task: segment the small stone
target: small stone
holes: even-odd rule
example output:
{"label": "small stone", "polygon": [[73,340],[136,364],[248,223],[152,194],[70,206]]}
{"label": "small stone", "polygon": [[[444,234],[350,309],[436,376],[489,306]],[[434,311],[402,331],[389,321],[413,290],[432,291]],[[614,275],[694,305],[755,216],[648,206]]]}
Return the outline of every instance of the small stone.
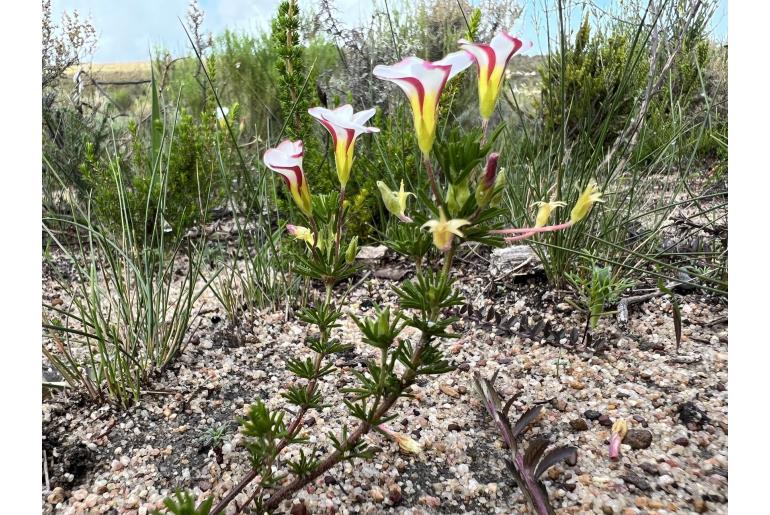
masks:
{"label": "small stone", "polygon": [[648,427],[648,424],[645,418],[639,415],[634,415],[632,418],[637,422],[643,427]]}
{"label": "small stone", "polygon": [[586,410],[584,413],[584,417],[592,421],[598,420],[602,415],[599,411],[593,410]]}
{"label": "small stone", "polygon": [[598,423],[603,426],[608,427],[612,426],[613,422],[612,421],[608,415],[601,415],[598,419]]}
{"label": "small stone", "polygon": [[628,445],[633,449],[646,449],[651,445],[652,439],[652,434],[649,430],[643,429],[630,429],[622,442]]}
{"label": "small stone", "polygon": [[301,503],[292,505],[290,512],[290,515],[308,515],[308,510],[304,503],[300,501],[300,502]]}
{"label": "small stone", "polygon": [[674,478],[672,476],[668,475],[663,475],[658,478],[658,486],[661,488],[665,488],[674,484],[675,482]]}
{"label": "small stone", "polygon": [[576,431],[584,431],[588,430],[588,424],[585,419],[581,418],[572,419],[569,423],[572,428]]}
{"label": "small stone", "polygon": [[91,508],[95,507],[98,501],[99,497],[98,495],[91,493],[86,498],[84,502],[86,507]]}
{"label": "small stone", "polygon": [[640,497],[636,497],[635,501],[635,505],[639,508],[645,508],[648,506],[650,498],[642,496]]}
{"label": "small stone", "polygon": [[458,366],[458,370],[465,372],[469,371],[470,369],[470,364],[466,362],[464,362]]}
{"label": "small stone", "polygon": [[388,493],[388,497],[391,503],[396,504],[400,503],[403,497],[400,486],[395,483],[389,486]]}
{"label": "small stone", "polygon": [[72,498],[77,501],[82,501],[87,497],[88,493],[88,491],[84,489],[79,489],[72,492]]}
{"label": "small stone", "polygon": [[573,389],[578,390],[582,390],[585,388],[585,384],[583,382],[577,381],[573,381],[570,385]]}
{"label": "small stone", "polygon": [[559,411],[565,411],[567,406],[567,402],[562,399],[554,399],[551,403],[553,407]]}
{"label": "small stone", "polygon": [[380,488],[375,486],[371,488],[370,494],[373,501],[378,502],[378,503],[383,501],[384,499],[384,495],[381,489]]}
{"label": "small stone", "polygon": [[445,384],[441,384],[439,387],[442,392],[447,395],[454,398],[459,398],[460,396],[459,392],[450,386]]}
{"label": "small stone", "polygon": [[659,471],[658,467],[654,463],[648,462],[643,462],[640,466],[641,469],[645,472],[650,475],[659,475]]}
{"label": "small stone", "polygon": [[619,477],[626,483],[630,484],[642,491],[648,491],[652,489],[648,481],[642,477],[634,473],[630,472],[626,474]]}
{"label": "small stone", "polygon": [[64,501],[65,499],[65,490],[61,487],[56,487],[52,492],[47,498],[47,502],[50,504],[55,505]]}
{"label": "small stone", "polygon": [[118,472],[124,468],[124,465],[118,460],[113,460],[111,463],[111,467],[112,471]]}
{"label": "small stone", "polygon": [[335,478],[330,475],[326,475],[325,477],[324,475],[324,482],[327,486],[336,485],[338,482]]}
{"label": "small stone", "polygon": [[679,437],[674,440],[674,443],[681,446],[686,447],[690,444],[688,438],[684,437]]}
{"label": "small stone", "polygon": [[708,508],[707,509],[706,503],[703,498],[697,496],[692,499],[693,510],[698,513],[703,513],[707,512]]}
{"label": "small stone", "polygon": [[602,509],[602,513],[605,515],[613,515],[615,512],[613,508],[611,506],[607,505],[603,505],[601,509]]}
{"label": "small stone", "polygon": [[448,430],[457,432],[462,431],[462,427],[459,424],[455,423],[452,423],[448,424]]}
{"label": "small stone", "polygon": [[424,505],[428,507],[435,508],[440,507],[441,503],[440,499],[436,497],[432,496],[426,496],[428,495],[420,497],[418,503]]}

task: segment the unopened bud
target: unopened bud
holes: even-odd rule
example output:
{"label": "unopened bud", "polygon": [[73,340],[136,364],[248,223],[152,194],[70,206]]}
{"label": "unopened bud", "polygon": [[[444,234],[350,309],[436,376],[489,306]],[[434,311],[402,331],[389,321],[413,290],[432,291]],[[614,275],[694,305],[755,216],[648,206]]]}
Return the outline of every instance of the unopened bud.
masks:
{"label": "unopened bud", "polygon": [[345,255],[346,263],[351,264],[354,262],[358,252],[358,236],[354,236],[348,245]]}

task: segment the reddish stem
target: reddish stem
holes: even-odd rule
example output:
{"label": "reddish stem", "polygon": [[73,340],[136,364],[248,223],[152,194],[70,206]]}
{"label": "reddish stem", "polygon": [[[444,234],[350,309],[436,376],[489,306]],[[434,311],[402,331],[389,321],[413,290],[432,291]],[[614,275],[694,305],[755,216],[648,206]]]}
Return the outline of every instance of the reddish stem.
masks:
{"label": "reddish stem", "polygon": [[493,230],[489,232],[492,234],[510,234],[531,233],[531,234],[556,231],[566,229],[572,226],[573,222],[566,222],[561,224],[548,226],[527,228],[516,228]]}

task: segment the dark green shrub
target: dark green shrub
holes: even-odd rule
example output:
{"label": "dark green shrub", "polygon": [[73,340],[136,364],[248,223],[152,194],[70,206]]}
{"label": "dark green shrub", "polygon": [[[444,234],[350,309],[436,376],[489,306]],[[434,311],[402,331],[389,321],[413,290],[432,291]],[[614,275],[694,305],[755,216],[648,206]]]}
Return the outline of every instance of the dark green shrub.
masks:
{"label": "dark green shrub", "polygon": [[[131,153],[101,157],[92,145],[87,145],[85,162],[81,166],[83,176],[88,186],[92,203],[97,215],[107,224],[115,228],[121,227],[123,216],[127,216],[136,238],[140,241],[147,238],[154,225],[146,226],[145,221],[162,219],[164,229],[179,237],[192,227],[201,222],[208,208],[217,205],[222,199],[224,177],[219,172],[214,116],[204,116],[197,120],[188,114],[181,114],[175,125],[168,127],[173,133],[168,146],[154,163],[149,144],[135,124],[130,127]],[[118,181],[125,186],[125,209],[121,209],[121,201],[118,197],[116,185]],[[156,172],[161,163],[164,174]]]}
{"label": "dark green shrub", "polygon": [[631,36],[618,31],[608,35],[599,32],[592,35],[587,15],[575,36],[574,44],[566,47],[565,57],[562,64],[561,53],[557,51],[546,59],[539,72],[542,81],[541,104],[544,127],[547,133],[558,135],[563,131],[567,141],[573,140],[579,133],[597,141],[603,141],[605,145],[611,144],[626,124],[633,109],[635,100],[644,85],[647,66],[629,66],[629,61],[639,58],[638,52],[632,51]]}

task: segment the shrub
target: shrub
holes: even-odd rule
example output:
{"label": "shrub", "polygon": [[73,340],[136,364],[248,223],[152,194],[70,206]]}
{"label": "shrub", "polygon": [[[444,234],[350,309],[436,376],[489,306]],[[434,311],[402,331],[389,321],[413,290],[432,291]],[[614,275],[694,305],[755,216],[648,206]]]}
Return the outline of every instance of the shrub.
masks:
{"label": "shrub", "polygon": [[647,72],[645,62],[629,40],[629,35],[619,31],[608,35],[600,32],[592,35],[587,14],[575,36],[574,44],[566,45],[564,58],[559,50],[547,57],[539,72],[542,81],[541,92],[541,107],[546,139],[551,135],[558,138],[563,131],[567,141],[572,142],[578,134],[610,146],[626,125],[634,107],[636,99],[643,86],[643,80]]}
{"label": "shrub", "polygon": [[[203,206],[216,206],[222,199],[224,178],[219,171],[217,142],[214,117],[204,113],[197,122],[190,114],[181,114],[176,122],[169,124],[169,145],[158,154],[154,154],[142,131],[134,124],[130,127],[131,152],[107,157],[98,156],[93,145],[86,146],[86,158],[81,168],[96,215],[116,231],[121,230],[125,215],[136,239],[144,241],[156,227],[153,220],[162,219],[165,230],[170,230],[178,237],[185,234],[188,229],[200,223],[204,215]],[[163,164],[163,175],[160,181],[157,169]],[[124,191],[116,191],[116,176]]]}

